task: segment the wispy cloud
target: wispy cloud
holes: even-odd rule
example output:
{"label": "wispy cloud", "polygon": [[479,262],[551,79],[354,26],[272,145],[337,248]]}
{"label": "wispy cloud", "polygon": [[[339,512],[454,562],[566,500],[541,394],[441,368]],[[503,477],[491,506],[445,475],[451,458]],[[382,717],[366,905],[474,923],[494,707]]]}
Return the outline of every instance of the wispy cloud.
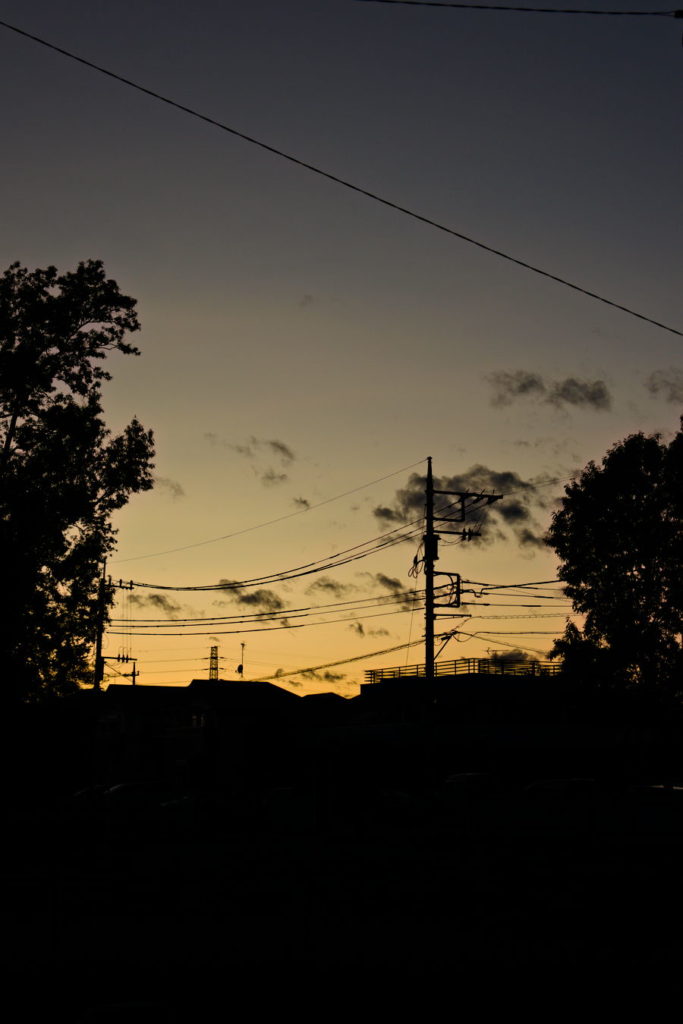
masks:
{"label": "wispy cloud", "polygon": [[[391,577],[381,572],[372,573],[366,572],[362,574],[370,580],[372,585],[378,585],[387,591],[386,600],[388,602],[393,598],[400,598],[399,605],[400,607],[412,609],[416,602],[416,597],[413,591],[406,588],[405,584],[397,577]],[[368,635],[382,635],[377,633],[372,634],[368,633]]]}
{"label": "wispy cloud", "polygon": [[259,438],[253,435],[241,444],[229,441],[213,432],[205,432],[203,436],[211,445],[225,447],[250,460],[256,459],[264,455],[271,458],[275,458],[284,466],[289,465],[296,460],[296,456],[291,447],[281,440]]}
{"label": "wispy cloud", "polygon": [[404,592],[404,585],[400,579],[396,577],[391,577],[381,572],[371,574],[373,580],[383,587],[387,589],[393,594],[399,594]]}
{"label": "wispy cloud", "polygon": [[590,380],[573,377],[555,380],[543,378],[540,374],[520,369],[513,371],[496,371],[484,377],[492,388],[491,405],[499,407],[507,406],[518,400],[531,399],[560,408],[570,406],[587,408],[597,411],[606,411],[611,408],[612,398],[605,381],[600,379]]}
{"label": "wispy cloud", "polygon": [[599,379],[592,381],[569,377],[559,381],[549,382],[546,402],[557,407],[568,405],[591,408],[597,411],[607,411],[611,408],[612,400],[610,393],[604,381]]}
{"label": "wispy cloud", "polygon": [[294,505],[303,510],[308,510],[311,506],[311,502],[305,498],[301,497],[294,497],[293,500]]}
{"label": "wispy cloud", "polygon": [[[236,443],[221,437],[213,432],[205,432],[203,436],[211,445],[226,448],[248,460],[252,464],[252,468],[265,487],[272,487],[288,481],[288,475],[284,470],[296,461],[296,456],[291,447],[282,440],[259,438],[253,435],[243,443]],[[265,460],[274,459],[280,468],[275,470],[272,466],[262,466]]]}
{"label": "wispy cloud", "polygon": [[166,492],[174,501],[185,496],[185,491],[180,483],[170,478],[154,475],[154,485],[159,489]]}
{"label": "wispy cloud", "polygon": [[296,457],[291,448],[286,444],[279,440],[267,440],[260,443],[275,455],[279,457],[284,465],[292,463]]}
{"label": "wispy cloud", "polygon": [[302,677],[308,680],[312,680],[330,683],[336,683],[346,678],[346,673],[334,672],[328,670],[322,671],[311,669],[300,673]]}
{"label": "wispy cloud", "polygon": [[666,401],[672,403],[683,404],[683,370],[673,367],[657,370],[650,374],[645,382],[645,387],[653,396],[661,397]]}
{"label": "wispy cloud", "polygon": [[280,611],[285,607],[282,599],[274,590],[267,588],[248,589],[234,584],[237,582],[226,579],[220,579],[219,584],[225,587],[225,599],[212,602],[219,607],[228,604],[235,604],[248,607],[257,611],[275,613]]}
{"label": "wispy cloud", "polygon": [[129,598],[130,604],[134,607],[142,609],[152,609],[160,612],[171,619],[175,619],[182,610],[183,605],[164,595],[153,594],[145,595],[132,594]]}
{"label": "wispy cloud", "polygon": [[347,629],[359,637],[379,637],[390,636],[390,631],[382,627],[376,628],[366,628],[361,621],[354,621],[348,625]]}
{"label": "wispy cloud", "polygon": [[522,370],[513,371],[511,372],[501,371],[488,374],[485,379],[493,386],[493,394],[491,398],[491,404],[495,406],[506,406],[512,403],[516,398],[543,397],[546,391],[546,386],[541,376],[537,374]]}
{"label": "wispy cloud", "polygon": [[261,482],[268,487],[276,486],[285,482],[288,480],[288,475],[283,472],[278,472],[271,468],[267,468],[260,476]]}
{"label": "wispy cloud", "polygon": [[321,576],[307,588],[306,593],[310,595],[317,594],[341,598],[358,589],[352,584],[345,584],[326,576]]}

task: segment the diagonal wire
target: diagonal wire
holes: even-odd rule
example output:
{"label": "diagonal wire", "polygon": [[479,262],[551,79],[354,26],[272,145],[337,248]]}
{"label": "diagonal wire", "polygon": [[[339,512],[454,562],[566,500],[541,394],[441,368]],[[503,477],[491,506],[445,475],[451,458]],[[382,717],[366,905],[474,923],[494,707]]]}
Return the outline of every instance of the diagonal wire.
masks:
{"label": "diagonal wire", "polygon": [[555,14],[566,15],[601,16],[652,17],[670,17],[679,18],[683,17],[683,11],[677,10],[642,11],[624,10],[615,10],[548,8],[470,3],[447,2],[449,0],[355,0],[364,3],[378,3],[424,7],[430,7],[453,8],[467,10],[480,10],[498,12]]}
{"label": "diagonal wire", "polygon": [[31,40],[47,48],[200,120],[322,177],[394,210],[498,257],[555,282],[670,333],[683,337],[683,331],[665,324],[586,288],[478,240],[369,190],[236,129],[183,104],[146,87],[5,21],[0,19],[0,26]]}

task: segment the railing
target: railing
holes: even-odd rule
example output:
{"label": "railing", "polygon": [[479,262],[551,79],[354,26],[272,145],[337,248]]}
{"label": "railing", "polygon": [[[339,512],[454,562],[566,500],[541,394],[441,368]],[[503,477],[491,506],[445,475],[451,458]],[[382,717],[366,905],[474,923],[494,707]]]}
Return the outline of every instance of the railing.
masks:
{"label": "railing", "polygon": [[[436,661],[435,666],[435,676],[446,676],[462,674],[475,674],[521,676],[557,676],[562,670],[562,665],[551,661],[510,661],[499,659],[472,659],[462,658],[450,661]],[[425,676],[425,664],[365,670],[365,683],[372,683],[387,679]]]}

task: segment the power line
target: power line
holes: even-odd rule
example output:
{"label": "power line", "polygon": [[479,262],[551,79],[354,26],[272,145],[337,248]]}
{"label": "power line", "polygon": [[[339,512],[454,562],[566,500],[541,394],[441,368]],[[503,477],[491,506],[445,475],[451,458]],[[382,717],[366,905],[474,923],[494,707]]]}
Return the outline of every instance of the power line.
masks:
{"label": "power line", "polygon": [[177,585],[155,584],[138,581],[130,581],[129,586],[133,587],[157,590],[168,590],[178,592],[218,591],[222,592],[281,582],[323,572],[364,558],[376,552],[403,542],[413,534],[408,533],[376,545],[357,554],[342,558],[335,556],[330,556],[330,560],[322,565],[316,562],[309,563],[291,570],[284,570],[280,573],[265,576],[241,581],[226,581],[218,584],[200,585]]}
{"label": "power line", "polygon": [[[290,676],[314,672],[320,670],[367,659],[384,655],[415,646],[422,643],[421,639],[378,651],[371,652],[361,655],[307,668],[273,674],[267,679],[278,679]],[[264,681],[264,679],[249,680],[252,681]]]}
{"label": "power line", "polygon": [[322,177],[429,226],[446,233],[480,249],[573,290],[668,332],[683,337],[683,331],[676,329],[559,276],[467,235],[345,179],[223,123],[183,104],[146,87],[7,22],[0,20],[1,26],[104,75],[185,113]]}
{"label": "power line", "polygon": [[[320,559],[286,570],[240,581],[226,581],[215,584],[197,585],[179,585],[157,584],[140,581],[125,581],[125,586],[159,590],[184,591],[227,591],[280,582],[334,568],[365,557],[375,552],[411,539],[420,531],[424,517],[420,516],[378,536],[332,554],[325,559]],[[340,557],[368,546],[368,550],[347,558]],[[437,511],[446,511],[454,505],[453,501],[439,507]]]}
{"label": "power line", "polygon": [[[246,612],[223,616],[207,616],[187,618],[133,618],[119,619],[113,616],[109,621],[114,625],[119,626],[124,625],[139,628],[152,628],[155,624],[188,626],[212,623],[224,623],[242,621],[259,621],[271,619],[285,618],[297,614],[317,614],[331,609],[364,610],[400,603],[407,605],[412,599],[419,603],[425,590],[415,590],[394,594],[372,595],[364,598],[360,597],[346,601],[334,602],[324,604],[289,608],[285,607],[259,612]],[[515,605],[512,607],[541,607],[538,605]],[[438,591],[446,590],[449,585],[442,585]],[[421,596],[413,598],[417,593]]]}
{"label": "power line", "polygon": [[518,588],[529,587],[560,583],[561,581],[556,578],[555,579],[525,583],[496,584],[479,581],[475,581],[468,579],[463,579],[462,582],[484,587],[488,589],[499,589]]}
{"label": "power line", "polygon": [[426,459],[421,459],[416,462],[391,473],[339,494],[308,506],[261,523],[256,524],[231,533],[174,548],[143,555],[114,560],[118,564],[135,560],[140,560],[178,552],[236,537],[303,514],[355,493],[361,490],[400,474],[421,464]]}
{"label": "power line", "polygon": [[546,631],[528,630],[519,631],[515,630],[509,631],[499,631],[479,630],[474,634],[468,634],[476,637],[487,636],[508,636],[512,635],[527,636],[545,635],[552,636],[557,636],[557,631]]}
{"label": "power line", "polygon": [[[547,652],[521,645],[522,644],[513,644],[505,641],[490,639],[487,642],[521,650],[530,651],[540,655],[545,656]],[[468,633],[458,630],[458,634],[472,638],[477,639],[479,638],[479,634]]]}
{"label": "power line", "polygon": [[451,8],[467,10],[479,10],[495,12],[556,14],[565,15],[604,16],[646,17],[664,17],[683,18],[682,10],[650,11],[579,9],[541,8],[535,7],[482,4],[456,3],[445,0],[355,0],[364,3],[378,3],[424,7],[432,7]]}
{"label": "power line", "polygon": [[[411,609],[403,608],[395,611],[378,613],[366,616],[354,616],[330,620],[279,625],[244,629],[226,630],[217,630],[213,629],[205,631],[191,633],[185,632],[168,632],[153,634],[155,636],[182,636],[186,637],[218,635],[216,636],[246,633],[261,632],[288,629],[298,629],[313,626],[328,625],[346,622],[350,624],[358,621],[406,613]],[[115,631],[108,631],[107,636],[143,636],[149,639],[151,635],[147,632],[140,633],[134,632],[123,633]]]}
{"label": "power line", "polygon": [[[419,533],[424,516],[421,516],[374,538],[334,553],[325,559],[318,559],[300,566],[274,573],[239,581],[226,581],[215,584],[195,585],[181,585],[155,584],[143,581],[126,581],[127,587],[180,592],[227,591],[282,582],[339,567],[410,539]],[[434,509],[439,512],[447,511],[458,502],[449,502]],[[479,583],[475,584],[482,586],[497,586]],[[365,546],[369,550],[360,551]],[[354,556],[350,552],[359,552]]]}

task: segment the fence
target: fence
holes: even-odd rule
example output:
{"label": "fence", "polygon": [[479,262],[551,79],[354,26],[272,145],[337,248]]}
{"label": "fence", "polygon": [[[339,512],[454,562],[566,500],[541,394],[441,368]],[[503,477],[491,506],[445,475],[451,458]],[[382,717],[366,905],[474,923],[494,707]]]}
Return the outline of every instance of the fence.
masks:
{"label": "fence", "polygon": [[[435,676],[448,676],[462,674],[475,674],[521,676],[557,676],[562,670],[561,664],[549,661],[509,661],[495,658],[485,659],[462,658],[450,661],[436,661],[435,666]],[[365,683],[372,683],[387,679],[425,676],[425,664],[365,670]]]}

